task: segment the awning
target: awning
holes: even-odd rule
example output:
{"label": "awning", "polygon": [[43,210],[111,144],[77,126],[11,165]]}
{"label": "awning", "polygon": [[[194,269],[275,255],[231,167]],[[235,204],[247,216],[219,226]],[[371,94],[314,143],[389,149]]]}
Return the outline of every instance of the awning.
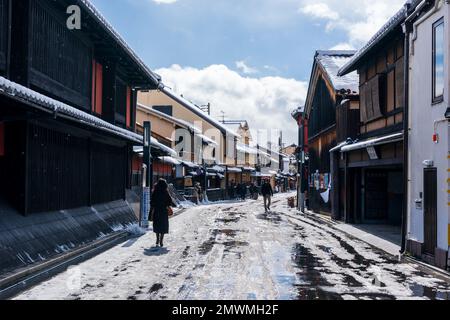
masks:
{"label": "awning", "polygon": [[230,173],[242,173],[242,169],[234,167],[230,167],[226,170]]}
{"label": "awning", "polygon": [[202,141],[211,146],[218,146],[218,143],[210,138],[202,134],[197,134],[195,135],[202,139]]}
{"label": "awning", "polygon": [[370,139],[365,141],[355,143],[347,145],[341,148],[341,152],[343,153],[366,148],[375,146],[380,145],[397,142],[399,141],[403,141],[403,133],[396,133],[398,134],[394,134],[382,137]]}
{"label": "awning", "polygon": [[346,146],[350,143],[347,141],[341,143],[340,144],[333,148],[328,152],[332,153],[337,151],[341,151],[342,147]]}
{"label": "awning", "polygon": [[269,174],[263,174],[260,172],[256,172],[251,175],[252,177],[263,178],[270,178],[273,176]]}
{"label": "awning", "polygon": [[[160,150],[166,154],[172,157],[176,157],[177,155],[176,151],[160,143],[154,138],[152,136],[151,143],[152,148],[156,148],[156,149]],[[142,146],[137,146],[133,147],[133,152],[136,153],[142,154],[144,149],[144,147]]]}
{"label": "awning", "polygon": [[199,168],[200,166],[192,162],[186,161],[181,161],[181,165],[182,164],[187,167],[189,168],[196,169],[194,168]]}
{"label": "awning", "polygon": [[159,160],[163,162],[164,163],[166,163],[174,165],[181,165],[181,161],[178,160],[172,157],[159,157]]}
{"label": "awning", "polygon": [[244,171],[248,171],[252,172],[256,171],[256,169],[252,167],[246,166],[242,167],[243,172]]}
{"label": "awning", "polygon": [[218,173],[224,173],[226,169],[225,168],[221,166],[216,165],[212,167],[207,169],[208,171]]}

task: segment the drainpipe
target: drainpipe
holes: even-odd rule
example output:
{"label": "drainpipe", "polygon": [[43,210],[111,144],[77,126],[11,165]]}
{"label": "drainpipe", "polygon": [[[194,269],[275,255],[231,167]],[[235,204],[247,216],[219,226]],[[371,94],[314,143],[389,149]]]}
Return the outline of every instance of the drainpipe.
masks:
{"label": "drainpipe", "polygon": [[[415,54],[415,50],[414,46],[416,39],[417,41],[418,34],[417,30],[418,26],[428,19],[429,17],[438,11],[442,0],[435,0],[433,8],[421,17],[416,21],[414,22],[413,26],[411,43],[411,54],[413,55]],[[419,16],[420,13],[423,8],[430,3],[430,0],[423,0],[416,8],[414,12],[407,17],[406,22],[407,23],[409,23]],[[447,3],[449,3],[449,0],[446,0]],[[409,3],[408,6],[410,6]]]}
{"label": "drainpipe", "polygon": [[[409,67],[410,45],[410,35],[412,31],[412,24],[407,20],[403,26],[403,30],[405,35],[404,51],[404,101],[403,124],[403,135],[404,139],[403,156],[403,182],[404,202],[402,214],[402,231],[401,229],[402,240],[400,254],[402,257],[406,252],[407,242],[408,218],[408,203],[409,167],[408,163],[409,159],[409,88]],[[408,10],[410,5],[406,4]]]}

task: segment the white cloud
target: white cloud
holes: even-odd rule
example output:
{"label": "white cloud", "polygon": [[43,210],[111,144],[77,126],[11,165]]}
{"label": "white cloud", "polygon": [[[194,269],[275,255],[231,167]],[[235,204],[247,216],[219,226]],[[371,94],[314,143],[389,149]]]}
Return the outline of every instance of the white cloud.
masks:
{"label": "white cloud", "polygon": [[265,77],[257,78],[245,77],[223,65],[212,65],[202,69],[173,65],[155,71],[162,76],[164,83],[179,94],[199,104],[211,103],[213,116],[220,118],[221,111],[225,111],[227,119],[238,120],[248,120],[252,130],[263,129],[277,129],[283,131],[285,143],[297,142],[297,130],[295,122],[290,115],[291,111],[304,103],[307,90],[307,83],[279,77]]}
{"label": "white cloud", "polygon": [[258,73],[258,70],[254,68],[248,66],[245,61],[238,61],[234,64],[236,64],[236,66],[242,73],[247,74],[253,74]]}
{"label": "white cloud", "polygon": [[334,11],[325,3],[315,3],[313,4],[308,4],[303,7],[300,8],[300,12],[311,16],[317,18],[327,19],[331,20],[335,20],[339,19],[339,14],[335,11]]}
{"label": "white cloud", "polygon": [[398,11],[405,2],[405,0],[360,0],[356,1],[352,0],[320,0],[320,3],[315,0],[301,0],[301,4],[299,12],[313,19],[323,20],[326,24],[326,30],[331,31],[342,30],[346,33],[348,38],[347,43],[348,47],[359,47],[369,40],[388,20],[392,16]]}
{"label": "white cloud", "polygon": [[151,0],[154,2],[158,4],[172,4],[178,1],[179,0]]}
{"label": "white cloud", "polygon": [[332,50],[355,50],[355,47],[352,45],[348,43],[340,43],[336,45],[329,49]]}

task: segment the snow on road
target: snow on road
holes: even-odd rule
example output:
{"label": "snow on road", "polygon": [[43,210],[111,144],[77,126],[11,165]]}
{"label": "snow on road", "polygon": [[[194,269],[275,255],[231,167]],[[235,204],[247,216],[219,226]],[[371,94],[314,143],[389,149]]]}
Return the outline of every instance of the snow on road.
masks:
{"label": "snow on road", "polygon": [[139,238],[132,239],[43,283],[20,295],[15,299],[130,299],[134,300],[149,299],[241,299],[245,300],[276,299],[448,299],[450,295],[450,284],[421,272],[418,265],[407,263],[400,263],[392,257],[313,218],[298,215],[294,209],[288,209],[286,198],[290,195],[280,195],[275,198],[271,214],[265,214],[260,201],[219,204],[192,208],[171,220],[171,232],[165,241],[166,249],[158,249],[154,247],[155,236],[150,232]]}

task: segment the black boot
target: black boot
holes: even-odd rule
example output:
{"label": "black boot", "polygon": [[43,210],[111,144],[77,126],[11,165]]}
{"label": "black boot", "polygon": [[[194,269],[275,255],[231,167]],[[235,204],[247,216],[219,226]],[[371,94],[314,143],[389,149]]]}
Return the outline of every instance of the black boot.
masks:
{"label": "black boot", "polygon": [[163,243],[164,238],[164,234],[161,234],[160,239],[160,247],[162,248],[164,246]]}
{"label": "black boot", "polygon": [[156,242],[156,247],[158,247],[160,243],[160,234],[156,234],[157,239]]}

